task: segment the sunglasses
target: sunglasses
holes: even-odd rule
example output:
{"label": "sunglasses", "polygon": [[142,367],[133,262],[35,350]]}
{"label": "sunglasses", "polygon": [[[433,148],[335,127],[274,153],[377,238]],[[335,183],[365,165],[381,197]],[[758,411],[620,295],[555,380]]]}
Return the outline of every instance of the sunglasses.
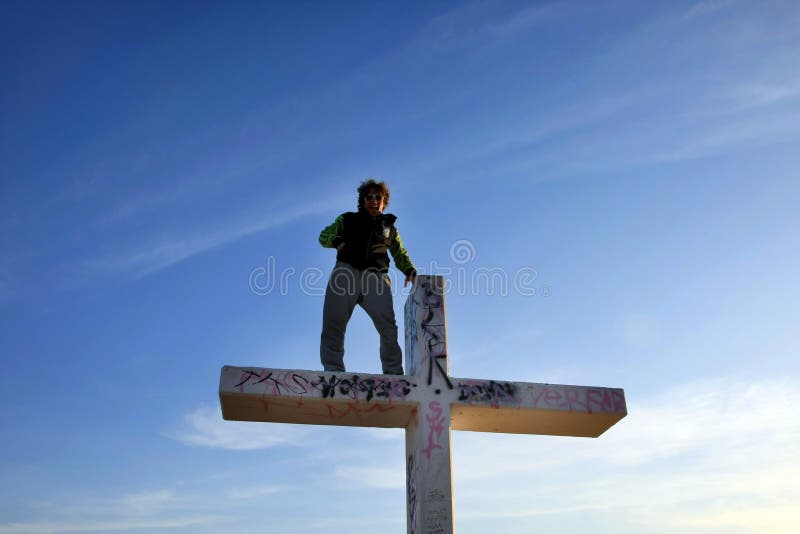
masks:
{"label": "sunglasses", "polygon": [[377,201],[379,202],[383,200],[383,195],[377,194],[366,194],[364,198],[368,201]]}

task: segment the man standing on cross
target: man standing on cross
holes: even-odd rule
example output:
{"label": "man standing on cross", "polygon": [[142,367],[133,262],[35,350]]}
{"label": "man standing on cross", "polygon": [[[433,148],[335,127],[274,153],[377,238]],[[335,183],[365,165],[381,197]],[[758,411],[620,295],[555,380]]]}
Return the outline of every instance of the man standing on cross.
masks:
{"label": "man standing on cross", "polygon": [[389,202],[389,190],[386,183],[368,179],[358,186],[358,211],[344,213],[338,216],[333,223],[322,230],[318,241],[324,247],[337,249],[337,261],[327,285],[323,310],[323,323],[320,348],[320,358],[325,371],[344,372],[344,341],[346,328],[355,305],[359,304],[371,318],[380,336],[380,357],[384,374],[403,374],[401,350],[397,340],[398,331],[393,306],[390,280],[388,276],[389,261],[387,250],[391,253],[396,266],[405,276],[405,285],[415,280],[416,270],[403,245],[399,234],[394,225],[397,216],[382,213]]}

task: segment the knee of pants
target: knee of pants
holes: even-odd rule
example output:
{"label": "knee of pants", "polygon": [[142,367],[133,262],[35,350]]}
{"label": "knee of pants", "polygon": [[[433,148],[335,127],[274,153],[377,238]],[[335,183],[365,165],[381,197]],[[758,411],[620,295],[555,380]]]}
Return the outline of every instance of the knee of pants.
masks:
{"label": "knee of pants", "polygon": [[324,340],[328,339],[343,340],[345,336],[347,323],[340,323],[327,321],[323,323],[321,338]]}
{"label": "knee of pants", "polygon": [[396,339],[398,332],[398,328],[395,323],[391,325],[385,325],[378,329],[379,333],[383,336],[387,336],[392,337]]}

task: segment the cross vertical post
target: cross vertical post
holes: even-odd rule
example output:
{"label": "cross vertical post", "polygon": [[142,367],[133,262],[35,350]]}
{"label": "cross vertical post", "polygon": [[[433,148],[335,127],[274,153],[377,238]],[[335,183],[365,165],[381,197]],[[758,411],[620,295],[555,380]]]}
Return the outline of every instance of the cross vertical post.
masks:
{"label": "cross vertical post", "polygon": [[406,428],[407,534],[431,533],[436,534],[452,534],[454,530],[454,515],[452,491],[450,402],[444,401],[443,391],[452,390],[453,386],[449,378],[449,366],[447,349],[444,281],[442,277],[419,276],[405,306],[405,352],[407,372],[415,378],[417,383],[424,383],[427,387],[420,390],[418,412]]}

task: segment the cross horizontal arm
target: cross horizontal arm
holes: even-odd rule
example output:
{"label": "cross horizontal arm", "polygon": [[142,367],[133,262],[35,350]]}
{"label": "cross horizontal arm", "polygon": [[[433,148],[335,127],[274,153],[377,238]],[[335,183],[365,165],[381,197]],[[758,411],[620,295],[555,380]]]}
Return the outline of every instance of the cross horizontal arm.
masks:
{"label": "cross horizontal arm", "polygon": [[415,421],[420,402],[436,402],[450,406],[451,428],[455,430],[597,437],[627,414],[624,390],[611,388],[451,378],[448,384],[434,390],[425,384],[419,385],[416,377],[253,368],[224,366],[221,373],[220,394],[223,417],[230,420],[404,428]]}

